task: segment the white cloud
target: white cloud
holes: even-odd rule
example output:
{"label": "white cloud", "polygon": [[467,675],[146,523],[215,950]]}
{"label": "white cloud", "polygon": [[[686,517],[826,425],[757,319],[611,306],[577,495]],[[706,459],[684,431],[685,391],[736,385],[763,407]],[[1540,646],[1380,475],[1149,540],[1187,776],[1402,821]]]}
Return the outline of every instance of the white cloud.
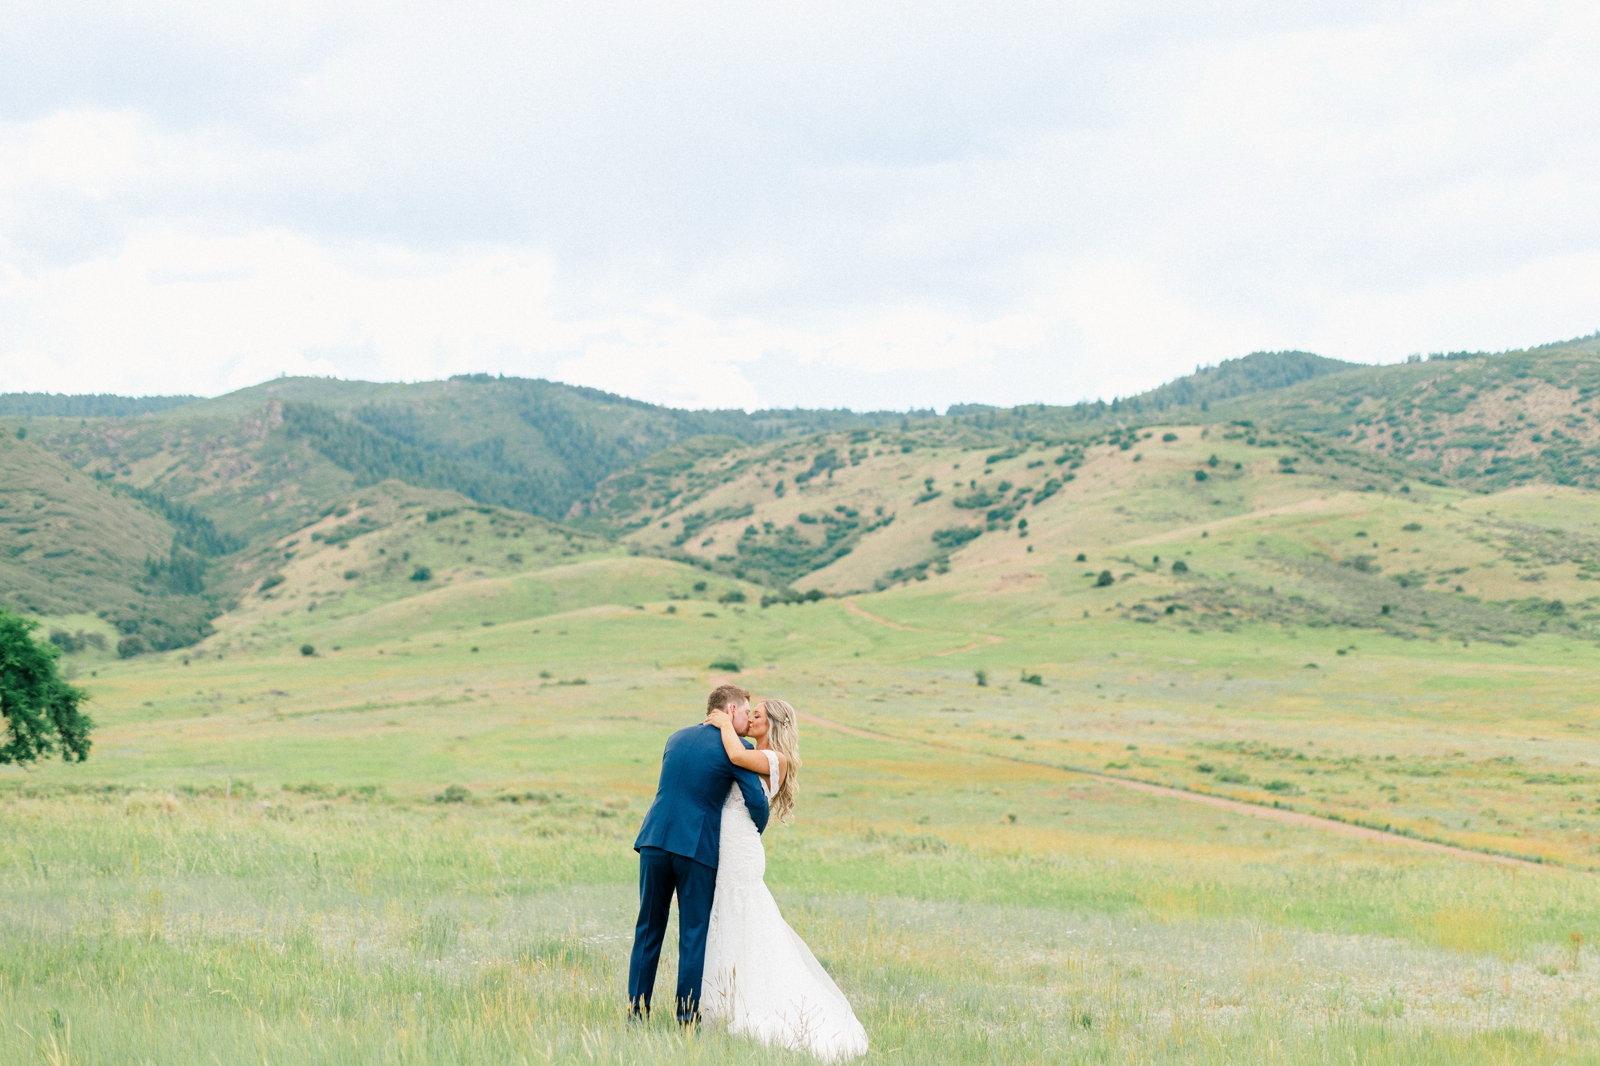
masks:
{"label": "white cloud", "polygon": [[1293,347],[1375,362],[1435,349],[1508,347],[1580,334],[1600,324],[1600,71],[1600,13],[1582,5],[1270,5],[1242,2],[1221,7],[1013,6],[1005,16],[967,5],[624,8],[506,5],[262,9],[249,25],[180,4],[139,9],[36,6],[0,42],[0,389],[217,392],[282,372],[409,380],[471,370],[547,375],[665,402],[705,406],[1000,404],[1126,393],[1249,349]]}

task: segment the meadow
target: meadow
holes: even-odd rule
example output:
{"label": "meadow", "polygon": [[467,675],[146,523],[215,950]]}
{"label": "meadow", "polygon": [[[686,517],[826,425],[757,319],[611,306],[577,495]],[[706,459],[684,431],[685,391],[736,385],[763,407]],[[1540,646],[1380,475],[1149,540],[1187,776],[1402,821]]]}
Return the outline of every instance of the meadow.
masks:
{"label": "meadow", "polygon": [[[798,705],[806,760],[797,825],[768,830],[769,882],[790,920],[856,1004],[879,1062],[1527,1063],[1600,1061],[1597,854],[1600,837],[1600,718],[1589,704],[1594,646],[1569,634],[1534,634],[1514,644],[1417,640],[1382,631],[1245,621],[1228,629],[1140,623],[1127,609],[1141,576],[1106,590],[1050,574],[1051,595],[964,596],[933,580],[863,597],[760,609],[742,584],[661,559],[584,554],[533,574],[485,575],[384,604],[318,598],[314,558],[272,598],[218,620],[218,633],[194,649],[122,660],[86,653],[73,659],[99,725],[90,762],[0,773],[0,1059],[50,1063],[802,1062],[710,1030],[684,1034],[666,1018],[630,1028],[622,1011],[637,865],[629,844],[652,794],[664,736],[697,718],[720,659],[741,663],[744,683]],[[1377,841],[1126,788],[1128,778],[1383,829]],[[1416,839],[1458,845],[1471,856],[1420,849]]]}

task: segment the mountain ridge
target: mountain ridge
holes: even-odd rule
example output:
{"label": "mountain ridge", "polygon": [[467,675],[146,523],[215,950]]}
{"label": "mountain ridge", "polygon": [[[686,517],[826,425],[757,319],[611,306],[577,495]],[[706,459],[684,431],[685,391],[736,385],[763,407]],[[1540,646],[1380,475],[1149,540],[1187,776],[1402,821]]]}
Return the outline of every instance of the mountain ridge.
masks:
{"label": "mountain ridge", "polygon": [[[903,584],[960,566],[996,532],[1033,527],[1041,547],[1053,512],[1092,476],[1112,476],[1096,456],[1142,457],[1154,432],[1199,427],[1209,447],[1234,449],[1252,477],[1316,472],[1329,491],[1398,492],[1403,486],[1450,485],[1477,493],[1535,483],[1600,487],[1599,337],[1492,355],[1465,353],[1380,368],[1298,352],[1257,352],[1205,368],[1136,396],[1061,407],[961,408],[960,413],[817,411],[685,411],[560,383],[477,374],[412,385],[286,377],[213,399],[161,398],[161,409],[102,415],[0,415],[9,442],[0,465],[52,460],[50,477],[103,493],[59,506],[122,515],[112,524],[144,529],[135,558],[103,566],[92,596],[46,596],[91,580],[51,553],[0,556],[0,598],[37,614],[80,614],[89,606],[148,648],[181,647],[305,548],[289,543],[337,514],[381,515],[394,527],[443,513],[524,514],[555,525],[521,528],[540,543],[563,527],[590,547],[660,554],[729,579],[838,592]],[[1163,484],[1173,518],[1194,506],[1246,507],[1232,472],[1203,467],[1179,475],[1168,460]],[[464,523],[449,542],[468,546],[424,560],[465,578],[484,565],[483,530],[509,519]],[[824,486],[859,484],[858,496],[825,513],[796,505]],[[386,560],[388,596],[420,592]],[[497,557],[494,572],[515,573],[522,564]],[[101,395],[98,410],[125,410]]]}

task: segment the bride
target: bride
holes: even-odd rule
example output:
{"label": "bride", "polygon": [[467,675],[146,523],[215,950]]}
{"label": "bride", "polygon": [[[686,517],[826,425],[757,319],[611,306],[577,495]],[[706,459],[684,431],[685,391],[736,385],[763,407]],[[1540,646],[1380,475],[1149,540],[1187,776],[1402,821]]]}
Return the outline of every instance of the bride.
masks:
{"label": "bride", "polygon": [[[737,785],[730,790],[722,815],[719,862],[705,957],[705,990],[700,1004],[705,1018],[726,1024],[729,1032],[754,1036],[763,1042],[809,1052],[829,1063],[866,1053],[868,1037],[842,993],[798,935],[787,925],[764,882],[765,852]],[[760,774],[774,814],[787,825],[791,819],[800,760],[794,708],[784,700],[766,699],[750,706],[748,736],[758,746],[754,751],[744,747],[727,712],[714,712],[707,720],[719,729],[730,762]]]}

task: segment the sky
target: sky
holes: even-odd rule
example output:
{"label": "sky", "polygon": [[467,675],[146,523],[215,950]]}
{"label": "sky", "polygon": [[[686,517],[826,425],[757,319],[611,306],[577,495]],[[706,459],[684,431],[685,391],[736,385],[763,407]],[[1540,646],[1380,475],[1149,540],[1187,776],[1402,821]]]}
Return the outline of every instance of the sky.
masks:
{"label": "sky", "polygon": [[893,409],[1111,399],[1253,350],[1297,349],[1372,364],[1435,351],[1513,349],[1600,330],[1600,6],[1592,3],[939,3],[450,3],[109,3],[9,0],[0,48],[0,391],[219,394],[285,374],[412,382],[474,371],[549,378],[677,406]]}

